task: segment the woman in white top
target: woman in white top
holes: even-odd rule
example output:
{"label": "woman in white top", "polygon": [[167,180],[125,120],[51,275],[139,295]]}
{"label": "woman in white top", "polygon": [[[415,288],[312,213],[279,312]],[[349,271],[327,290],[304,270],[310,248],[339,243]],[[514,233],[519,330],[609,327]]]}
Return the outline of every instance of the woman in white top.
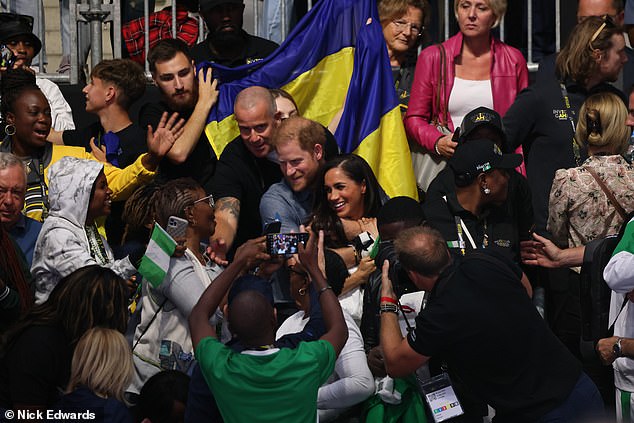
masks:
{"label": "woman in white top", "polygon": [[142,280],[141,321],[136,330],[133,343],[135,375],[128,391],[138,394],[145,381],[160,370],[180,370],[186,374],[194,360],[192,344],[187,320],[192,309],[204,291],[222,270],[201,253],[201,241],[206,240],[214,233],[215,227],[213,198],[204,191],[193,179],[183,178],[167,182],[154,197],[154,212],[156,223],[165,228],[170,215],[188,220],[185,238],[186,251],[182,257],[171,257],[168,271],[162,282],[157,286],[153,286],[146,280]]}
{"label": "woman in white top", "polygon": [[[358,327],[350,315],[344,311],[344,315],[349,332],[348,339],[335,362],[335,369],[328,382],[319,388],[317,402],[319,421],[324,422],[332,421],[352,406],[360,403],[375,393],[374,379],[368,367],[363,345],[362,337]],[[294,258],[289,258],[286,264],[290,274],[290,288],[291,294],[300,311],[287,318],[279,328],[276,335],[277,339],[287,334],[301,332],[310,319],[311,307],[320,307],[316,292],[310,286],[310,281],[307,274],[299,262]]]}

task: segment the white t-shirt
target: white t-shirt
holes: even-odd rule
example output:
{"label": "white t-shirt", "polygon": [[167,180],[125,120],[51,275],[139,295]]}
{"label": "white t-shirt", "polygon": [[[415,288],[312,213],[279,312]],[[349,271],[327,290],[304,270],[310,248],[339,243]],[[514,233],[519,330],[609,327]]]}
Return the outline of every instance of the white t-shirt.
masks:
{"label": "white t-shirt", "polygon": [[493,100],[490,80],[467,80],[455,77],[453,87],[449,98],[448,109],[454,128],[459,128],[465,115],[474,109],[482,106],[493,109]]}

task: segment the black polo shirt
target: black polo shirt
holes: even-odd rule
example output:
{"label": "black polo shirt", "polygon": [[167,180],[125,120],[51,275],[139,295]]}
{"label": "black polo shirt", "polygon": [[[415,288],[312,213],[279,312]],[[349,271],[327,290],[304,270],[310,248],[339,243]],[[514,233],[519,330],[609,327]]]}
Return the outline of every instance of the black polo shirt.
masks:
{"label": "black polo shirt", "polygon": [[[510,261],[520,263],[519,246],[519,233],[516,220],[509,214],[504,206],[498,207],[491,207],[484,210],[481,216],[475,216],[459,204],[455,192],[446,195],[446,201],[442,198],[431,198],[423,203],[423,211],[428,224],[439,231],[447,242],[448,248],[454,257],[462,256],[458,226],[459,224],[466,254],[474,250],[469,240],[467,233],[471,234],[476,249],[499,249]],[[461,218],[463,223],[456,222],[456,217]]]}
{"label": "black polo shirt", "polygon": [[[507,200],[505,204],[506,210],[516,223],[518,230],[518,236],[520,241],[532,239],[530,233],[534,221],[532,205],[532,196],[526,177],[515,171],[509,171],[508,190]],[[445,167],[434,179],[429,186],[425,196],[425,201],[430,201],[433,199],[438,199],[449,193],[455,193],[455,179],[453,171],[449,167]]]}
{"label": "black polo shirt", "polygon": [[417,353],[430,357],[443,356],[451,373],[496,410],[495,420],[501,422],[524,422],[535,421],[561,404],[572,391],[581,373],[581,365],[555,336],[536,310],[520,281],[521,270],[503,256],[492,250],[483,250],[459,260],[443,272],[433,289],[426,307],[417,316],[415,330],[408,335],[408,343]]}
{"label": "black polo shirt", "polygon": [[[507,152],[513,152],[518,146],[523,145],[528,181],[532,192],[534,217],[537,232],[546,233],[546,225],[548,218],[549,195],[556,170],[577,167],[572,145],[574,133],[564,101],[559,81],[553,76],[526,88],[520,93],[503,118],[503,123],[509,145],[506,147]],[[608,83],[599,84],[588,91],[574,82],[565,82],[575,125],[578,121],[578,110],[589,95],[599,92],[612,92],[620,96],[627,106],[627,100],[623,93]],[[587,159],[587,154],[581,150],[581,160]]]}
{"label": "black polo shirt", "polygon": [[206,61],[220,64],[232,68],[258,61],[263,59],[272,53],[278,46],[275,42],[262,38],[248,34],[245,30],[241,30],[245,41],[242,51],[233,58],[224,58],[219,56],[212,48],[210,44],[210,39],[208,38],[197,44],[192,48],[190,53],[196,64]]}
{"label": "black polo shirt", "polygon": [[261,236],[261,219],[259,211],[259,204],[262,196],[271,185],[282,180],[282,175],[279,164],[264,158],[256,158],[249,152],[241,138],[237,137],[227,145],[218,161],[212,185],[212,192],[216,200],[227,197],[234,197],[240,201],[240,212],[236,237],[229,255],[232,256],[235,249],[249,239]]}
{"label": "black polo shirt", "polygon": [[[207,193],[211,192],[211,180],[216,167],[217,158],[206,135],[204,129],[196,145],[186,160],[181,164],[177,164],[170,161],[167,157],[162,160],[159,169],[159,178],[163,180],[170,180],[185,177],[190,177],[197,181],[205,190]],[[147,103],[140,109],[139,116],[140,126],[145,127],[150,124],[155,130],[165,110],[171,115],[174,111],[169,108],[167,104],[161,101],[157,103]],[[179,112],[179,118],[189,119],[193,110]]]}

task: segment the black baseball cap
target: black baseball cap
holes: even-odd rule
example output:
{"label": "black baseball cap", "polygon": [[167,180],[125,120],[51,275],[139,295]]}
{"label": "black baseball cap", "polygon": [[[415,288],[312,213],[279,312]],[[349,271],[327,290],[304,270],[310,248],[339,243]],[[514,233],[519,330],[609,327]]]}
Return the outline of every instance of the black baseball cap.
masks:
{"label": "black baseball cap", "polygon": [[462,140],[468,137],[471,132],[483,125],[488,125],[495,129],[501,135],[503,143],[506,143],[506,136],[504,132],[501,118],[499,114],[495,111],[486,107],[478,107],[465,115],[461,124],[459,138]]}
{"label": "black baseball cap", "polygon": [[242,5],[243,4],[243,0],[200,0],[199,3],[201,12],[207,11],[224,4],[238,4]]}
{"label": "black baseball cap", "polygon": [[519,166],[523,160],[521,154],[503,154],[497,145],[492,141],[488,139],[480,139],[478,140],[473,140],[463,144],[459,144],[454,154],[448,163],[454,173],[457,182],[461,181],[463,186],[473,181],[478,174],[494,169],[513,169]]}

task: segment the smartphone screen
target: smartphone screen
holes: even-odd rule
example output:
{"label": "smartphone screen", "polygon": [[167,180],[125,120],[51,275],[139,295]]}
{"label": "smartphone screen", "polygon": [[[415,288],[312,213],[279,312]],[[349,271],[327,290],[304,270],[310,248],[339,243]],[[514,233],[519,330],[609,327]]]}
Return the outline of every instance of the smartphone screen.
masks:
{"label": "smartphone screen", "polygon": [[305,244],[308,239],[308,233],[276,233],[267,235],[267,254],[277,256],[297,254],[299,243]]}

